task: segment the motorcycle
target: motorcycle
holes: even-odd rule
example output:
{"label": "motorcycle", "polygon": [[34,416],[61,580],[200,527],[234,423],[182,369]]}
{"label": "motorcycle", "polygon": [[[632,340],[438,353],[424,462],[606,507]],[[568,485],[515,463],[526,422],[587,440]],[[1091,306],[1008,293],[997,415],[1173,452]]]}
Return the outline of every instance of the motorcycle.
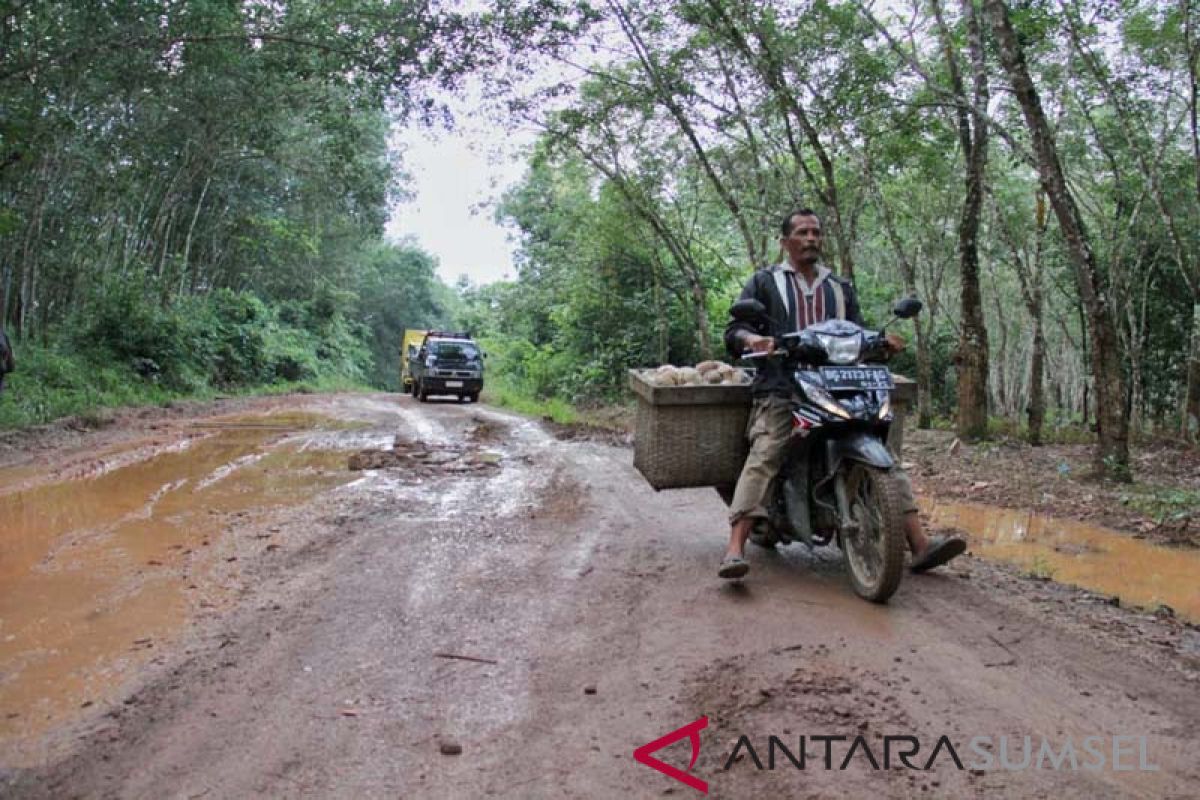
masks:
{"label": "motorcycle", "polygon": [[[811,548],[836,543],[842,552],[854,591],[866,600],[884,604],[898,588],[902,577],[906,544],[901,493],[894,470],[897,464],[886,444],[893,417],[891,396],[895,384],[885,361],[889,351],[883,329],[872,332],[846,320],[830,320],[775,338],[775,349],[769,354],[747,353],[742,358],[777,360],[792,386],[792,433],[780,473],[774,482],[766,520],[757,520],[750,540],[764,547],[800,542]],[[739,300],[731,309],[732,316],[765,331],[769,327],[765,308],[758,300]],[[893,321],[917,316],[923,304],[911,296],[895,304]]]}

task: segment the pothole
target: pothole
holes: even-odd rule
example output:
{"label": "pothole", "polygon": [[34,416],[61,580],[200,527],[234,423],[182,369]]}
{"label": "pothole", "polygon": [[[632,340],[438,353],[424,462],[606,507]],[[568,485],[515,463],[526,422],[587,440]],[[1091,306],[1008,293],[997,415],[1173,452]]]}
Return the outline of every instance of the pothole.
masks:
{"label": "pothole", "polygon": [[401,472],[400,477],[416,480],[442,475],[470,476],[486,476],[494,474],[500,470],[503,455],[496,451],[483,449],[478,443],[430,443],[413,441],[397,434],[391,449],[365,449],[351,455],[348,462],[349,469],[353,471],[387,469]]}

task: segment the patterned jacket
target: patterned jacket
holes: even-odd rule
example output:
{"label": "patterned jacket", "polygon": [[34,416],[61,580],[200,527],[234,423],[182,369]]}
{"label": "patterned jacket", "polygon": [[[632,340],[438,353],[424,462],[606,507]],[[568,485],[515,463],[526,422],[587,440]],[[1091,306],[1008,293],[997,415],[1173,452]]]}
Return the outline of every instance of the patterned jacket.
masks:
{"label": "patterned jacket", "polygon": [[[732,359],[738,359],[744,350],[740,337],[747,333],[776,336],[796,331],[816,322],[838,318],[864,325],[852,282],[831,274],[825,266],[819,266],[815,282],[808,287],[800,277],[791,287],[788,273],[794,272],[787,262],[754,272],[744,287],[738,300],[756,299],[765,306],[769,321],[757,328],[753,325],[730,318],[724,337],[727,351]],[[786,395],[791,393],[790,384],[781,372],[778,361],[767,361],[761,363],[752,386],[753,395],[777,394]],[[793,311],[793,297],[800,294],[798,311]]]}

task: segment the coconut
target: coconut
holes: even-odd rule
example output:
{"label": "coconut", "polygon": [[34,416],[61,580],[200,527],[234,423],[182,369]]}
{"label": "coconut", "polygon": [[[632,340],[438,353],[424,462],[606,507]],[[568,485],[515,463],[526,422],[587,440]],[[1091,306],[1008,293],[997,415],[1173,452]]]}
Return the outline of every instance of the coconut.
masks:
{"label": "coconut", "polygon": [[648,370],[645,374],[648,381],[654,385],[661,386],[671,386],[677,384],[677,368],[669,364],[665,364],[653,370]]}

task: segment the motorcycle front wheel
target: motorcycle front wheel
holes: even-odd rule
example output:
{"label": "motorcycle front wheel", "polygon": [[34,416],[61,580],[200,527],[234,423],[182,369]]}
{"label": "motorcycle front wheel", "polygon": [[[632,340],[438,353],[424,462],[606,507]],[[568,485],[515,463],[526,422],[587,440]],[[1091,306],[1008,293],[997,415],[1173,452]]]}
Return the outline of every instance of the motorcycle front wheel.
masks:
{"label": "motorcycle front wheel", "polygon": [[857,528],[842,532],[842,545],[852,586],[858,595],[871,602],[885,603],[899,587],[903,572],[906,542],[901,497],[895,478],[890,471],[855,463],[847,472],[845,477],[850,516]]}

